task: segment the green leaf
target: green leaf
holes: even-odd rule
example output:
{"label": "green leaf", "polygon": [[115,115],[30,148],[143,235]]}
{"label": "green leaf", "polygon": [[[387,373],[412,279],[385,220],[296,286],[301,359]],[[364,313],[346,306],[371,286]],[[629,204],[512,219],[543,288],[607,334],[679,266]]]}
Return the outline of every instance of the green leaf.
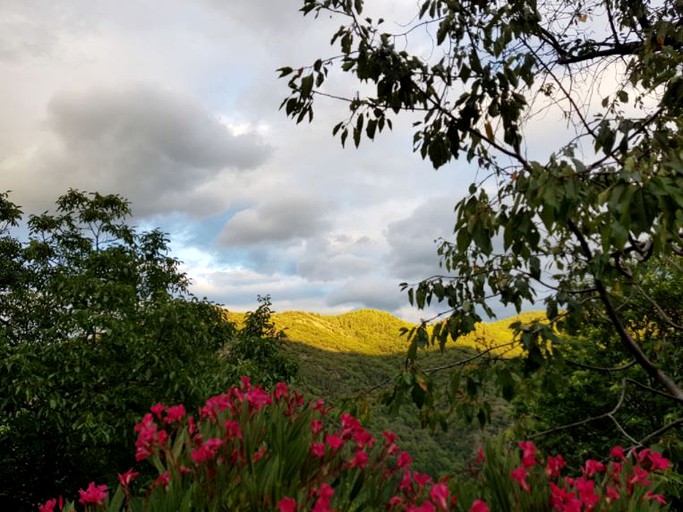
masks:
{"label": "green leaf", "polygon": [[314,78],[313,74],[309,74],[301,79],[300,92],[302,97],[307,97],[311,95],[312,90],[314,83]]}
{"label": "green leaf", "polygon": [[285,77],[293,72],[293,68],[289,67],[283,67],[276,70],[280,73],[279,78]]}

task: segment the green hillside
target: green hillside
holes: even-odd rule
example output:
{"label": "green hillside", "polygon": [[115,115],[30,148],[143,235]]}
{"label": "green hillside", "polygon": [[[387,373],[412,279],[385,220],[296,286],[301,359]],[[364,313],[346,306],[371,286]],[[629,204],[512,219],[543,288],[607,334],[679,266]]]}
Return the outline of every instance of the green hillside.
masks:
{"label": "green hillside", "polygon": [[[272,319],[277,328],[286,332],[288,347],[300,358],[303,388],[312,393],[335,398],[347,396],[378,385],[394,375],[401,366],[407,349],[407,337],[399,335],[401,328],[410,328],[415,326],[386,312],[367,308],[339,315],[324,315],[313,313],[293,311],[273,314]],[[509,325],[515,321],[531,321],[544,315],[538,312],[527,312],[513,317],[478,325],[475,331],[459,339],[457,343],[449,342],[442,354],[436,346],[422,353],[421,362],[424,368],[444,365],[470,354],[471,349],[485,349],[508,344],[514,337]],[[243,319],[243,313],[228,313],[228,317],[239,324]],[[512,356],[520,354],[520,348],[506,353]]]}
{"label": "green hillside", "polygon": [[[390,416],[379,402],[383,393],[391,390],[392,379],[403,367],[408,342],[405,336],[400,336],[400,328],[414,326],[386,312],[364,309],[340,315],[325,315],[301,312],[286,312],[274,314],[272,319],[278,329],[283,329],[287,336],[286,347],[296,355],[300,363],[300,378],[296,384],[298,388],[358,414],[365,412],[371,413],[365,420],[374,431],[388,429],[398,433],[402,446],[414,456],[416,469],[434,474],[451,473],[461,467],[480,443],[482,432],[479,427],[455,420],[447,432],[433,432],[420,426],[417,409],[409,406],[403,408],[397,417]],[[484,348],[509,343],[513,337],[508,325],[517,320],[529,321],[539,317],[543,313],[526,313],[522,315],[478,326],[476,331],[454,343],[450,342],[442,353],[436,346],[424,351],[419,356],[420,366],[425,369],[442,366],[471,356],[475,347]],[[500,430],[507,425],[506,404],[501,402],[495,409],[490,430]],[[228,313],[229,318],[239,323],[244,319],[241,313]],[[442,372],[434,377],[439,381],[448,378],[448,372]]]}

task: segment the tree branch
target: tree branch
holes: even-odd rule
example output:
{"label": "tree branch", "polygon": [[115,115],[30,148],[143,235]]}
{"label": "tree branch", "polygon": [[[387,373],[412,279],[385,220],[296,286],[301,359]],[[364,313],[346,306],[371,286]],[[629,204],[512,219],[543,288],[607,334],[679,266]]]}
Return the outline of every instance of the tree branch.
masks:
{"label": "tree branch", "polygon": [[637,443],[622,427],[613,415],[620,409],[625,398],[626,386],[626,378],[622,382],[622,389],[618,400],[613,409],[608,412],[597,416],[591,417],[568,424],[555,427],[526,437],[530,440],[564,430],[577,427],[601,419],[608,418],[612,420],[623,435],[633,443]]}
{"label": "tree branch", "polygon": [[[600,372],[605,372],[610,373],[623,371],[628,369],[632,367],[638,363],[634,360],[624,366],[612,368],[594,366],[567,360],[567,363],[573,366]],[[665,396],[670,396],[669,394]]]}
{"label": "tree branch", "polygon": [[678,418],[672,422],[662,427],[656,431],[651,433],[647,436],[640,440],[633,448],[640,446],[644,446],[652,440],[667,431],[680,426],[683,426],[683,418]]}
{"label": "tree branch", "polygon": [[[652,379],[661,384],[672,396],[677,401],[683,403],[683,390],[666,374],[651,361],[625,328],[620,319],[614,307],[604,284],[599,277],[594,276],[595,281],[595,285],[608,317],[617,332],[622,345],[627,352],[631,354],[638,363]],[[568,227],[577,239],[584,255],[589,262],[594,257],[585,238],[571,218],[568,222]]]}
{"label": "tree branch", "polygon": [[610,56],[622,56],[633,55],[639,52],[642,48],[642,43],[638,42],[632,42],[628,43],[616,44],[613,47],[602,50],[597,50],[581,54],[569,55],[559,58],[557,63],[561,65],[567,65]]}
{"label": "tree branch", "polygon": [[491,347],[483,351],[479,352],[473,356],[450,364],[438,367],[430,368],[424,370],[424,373],[433,373],[444,370],[456,367],[465,365],[475,360],[480,358],[489,353],[495,350],[507,347],[511,347],[518,343],[513,341],[508,343]]}

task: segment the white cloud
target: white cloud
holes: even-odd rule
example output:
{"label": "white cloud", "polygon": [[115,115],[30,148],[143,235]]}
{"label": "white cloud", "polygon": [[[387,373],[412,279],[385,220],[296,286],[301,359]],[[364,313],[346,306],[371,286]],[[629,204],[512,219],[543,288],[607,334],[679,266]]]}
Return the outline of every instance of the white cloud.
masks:
{"label": "white cloud", "polygon": [[220,236],[220,242],[226,246],[243,246],[264,245],[312,237],[328,227],[327,217],[329,213],[329,206],[316,198],[303,195],[287,195],[280,197],[273,197],[262,203],[238,212],[225,226]]}
{"label": "white cloud", "polygon": [[[276,67],[309,64],[317,57],[335,53],[329,46],[330,33],[339,25],[339,19],[301,17],[299,0],[169,0],[164,3],[134,0],[4,0],[0,21],[0,170],[5,188],[14,189],[13,199],[30,211],[44,211],[68,187],[120,193],[131,199],[137,222],[170,231],[172,245],[195,282],[194,291],[237,309],[253,309],[257,294],[271,294],[277,310],[302,309],[330,313],[361,307],[380,307],[409,316],[406,296],[397,289],[399,281],[424,277],[437,267],[434,239],[451,233],[453,205],[472,178],[471,166],[460,161],[437,173],[412,152],[412,118],[397,119],[393,131],[361,145],[360,149],[344,148],[331,135],[332,125],[348,116],[347,104],[325,99],[317,104],[314,124],[296,124],[276,109],[287,92],[286,81],[276,79]],[[387,24],[410,21],[416,5],[412,0],[380,0],[367,4],[367,15],[386,14]],[[342,92],[352,79],[337,73],[327,86],[330,92]]]}

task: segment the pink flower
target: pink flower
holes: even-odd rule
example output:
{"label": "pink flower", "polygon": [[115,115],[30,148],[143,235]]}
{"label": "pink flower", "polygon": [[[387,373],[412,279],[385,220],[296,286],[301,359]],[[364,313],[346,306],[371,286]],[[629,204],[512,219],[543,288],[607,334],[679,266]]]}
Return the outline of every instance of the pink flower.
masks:
{"label": "pink flower", "polygon": [[323,443],[313,442],[311,445],[311,453],[315,456],[319,458],[320,458],[324,457],[325,451],[325,446]]}
{"label": "pink flower", "polygon": [[322,483],[318,491],[318,496],[327,500],[331,500],[331,499],[335,492],[333,488],[328,484],[326,483]]}
{"label": "pink flower", "polygon": [[421,506],[409,505],[406,509],[407,512],[435,512],[435,508],[433,504],[429,501],[424,501]]}
{"label": "pink flower", "polygon": [[612,448],[610,452],[610,456],[622,460],[622,461],[626,459],[623,448],[620,446],[616,446]]}
{"label": "pink flower", "polygon": [[628,479],[629,488],[636,484],[641,484],[645,486],[651,485],[651,482],[647,480],[649,473],[645,470],[637,466],[633,466],[633,474]]}
{"label": "pink flower", "polygon": [[323,400],[319,398],[313,405],[313,409],[318,412],[323,416],[327,414],[331,408],[325,408],[325,404]]}
{"label": "pink flower", "polygon": [[335,433],[333,434],[326,434],[325,439],[326,444],[336,451],[343,446],[345,442],[342,437]]}
{"label": "pink flower", "polygon": [[[484,450],[483,452],[483,447],[479,446],[477,453],[477,456],[475,460],[475,463],[479,465],[483,463],[485,459]],[[478,501],[480,500],[474,500],[476,501],[474,502]],[[484,506],[486,506],[485,504],[484,502]]]}
{"label": "pink flower", "polygon": [[343,437],[349,437],[355,433],[358,430],[363,428],[359,420],[354,417],[345,411],[340,417],[343,431]]}
{"label": "pink flower", "polygon": [[592,459],[588,459],[585,464],[585,466],[581,468],[584,475],[589,478],[595,474],[599,472],[603,472],[605,469],[605,465],[598,461]]}
{"label": "pink flower", "polygon": [[287,398],[289,394],[289,391],[287,386],[286,383],[282,382],[278,382],[275,386],[275,396],[277,400],[281,400],[283,398]]}
{"label": "pink flower", "polygon": [[200,416],[203,418],[207,418],[215,420],[218,414],[219,414],[232,406],[231,397],[226,393],[214,396],[206,400],[205,404],[200,411]]}
{"label": "pink flower", "polygon": [[178,421],[182,420],[186,413],[184,406],[181,404],[169,407],[166,411],[166,415],[165,422],[168,424]]}
{"label": "pink flower", "polygon": [[197,431],[195,420],[193,416],[189,416],[188,419],[188,431],[190,435],[194,435]]}
{"label": "pink flower", "polygon": [[158,403],[150,407],[150,411],[159,419],[161,419],[163,411],[165,411],[167,407],[160,403]]}
{"label": "pink flower", "polygon": [[256,387],[249,390],[246,394],[247,401],[254,410],[257,411],[266,406],[272,404],[272,398],[261,388]]}
{"label": "pink flower", "polygon": [[50,499],[42,505],[39,505],[38,508],[39,512],[54,512],[54,509],[57,504],[57,500],[55,499]]}
{"label": "pink flower", "polygon": [[127,489],[132,481],[139,476],[139,472],[134,471],[131,467],[129,470],[122,474],[118,474],[118,479],[124,489]]}
{"label": "pink flower", "polygon": [[417,472],[416,472],[414,473],[413,474],[413,480],[417,483],[419,488],[422,489],[426,484],[431,483],[432,479],[429,475],[425,474],[421,474]]}
{"label": "pink flower", "polygon": [[606,493],[607,498],[610,500],[618,500],[619,498],[619,493],[616,488],[615,486],[608,486]]}
{"label": "pink flower", "polygon": [[165,472],[161,474],[160,474],[153,485],[153,487],[156,487],[161,486],[166,487],[169,485],[170,481],[170,475],[168,471]]}
{"label": "pink flower", "polygon": [[402,469],[403,468],[409,467],[412,463],[413,462],[412,458],[407,452],[403,451],[398,455],[396,463],[397,467],[398,468]]}
{"label": "pink flower", "polygon": [[636,457],[639,462],[642,463],[649,458],[651,451],[651,450],[646,448],[637,453],[636,451]]}
{"label": "pink flower", "polygon": [[399,490],[404,491],[404,492],[409,491],[412,487],[411,479],[411,475],[409,471],[405,470],[403,476],[402,480],[399,486]]}
{"label": "pink flower", "polygon": [[322,483],[320,488],[317,492],[318,497],[311,512],[330,512],[331,499],[334,494],[334,490],[326,483]]}
{"label": "pink flower", "polygon": [[561,469],[566,466],[566,462],[562,455],[557,455],[556,457],[548,456],[546,462],[546,474],[551,477],[556,477],[560,476]]}
{"label": "pink flower", "polygon": [[651,452],[648,458],[651,471],[662,470],[667,470],[670,466],[670,461],[662,456],[659,452]]}
{"label": "pink flower", "polygon": [[592,510],[599,500],[599,497],[595,494],[594,487],[595,485],[594,481],[583,477],[580,477],[575,480],[574,485],[579,494],[580,499],[585,505],[587,510]]}
{"label": "pink flower", "polygon": [[393,443],[387,446],[386,447],[386,454],[390,456],[400,451],[400,449],[397,444]]}
{"label": "pink flower", "polygon": [[242,376],[240,380],[241,380],[242,389],[246,390],[247,391],[251,389],[251,387],[250,378],[247,376]]}
{"label": "pink flower", "polygon": [[532,441],[523,441],[518,443],[519,447],[521,448],[523,453],[522,458],[522,465],[525,467],[533,467],[536,463],[536,455],[537,449]]}
{"label": "pink flower", "polygon": [[432,502],[436,504],[439,509],[446,511],[448,508],[448,502],[450,494],[450,491],[447,485],[443,483],[438,483],[433,486],[430,491],[430,498]]}
{"label": "pink flower", "polygon": [[474,500],[469,510],[469,512],[489,512],[488,506],[487,505],[483,500],[477,499],[475,500]]}
{"label": "pink flower", "polygon": [[518,482],[521,488],[526,492],[530,492],[530,488],[526,480],[529,475],[527,470],[524,466],[520,466],[514,470],[510,473],[510,477]]}
{"label": "pink flower", "polygon": [[366,447],[366,446],[370,448],[374,445],[376,441],[372,435],[363,428],[361,427],[354,431],[353,436],[354,439],[357,444],[358,448],[362,448]]}
{"label": "pink flower", "polygon": [[92,504],[96,505],[103,505],[104,500],[107,498],[107,486],[108,485],[104,484],[97,486],[94,482],[90,482],[86,490],[79,489],[79,496],[80,494],[79,503],[86,505]]}
{"label": "pink flower", "polygon": [[216,456],[220,447],[226,443],[222,439],[216,438],[211,438],[201,445],[199,449],[193,449],[191,452],[191,459],[198,464],[209,460],[213,460]]}
{"label": "pink flower", "polygon": [[354,457],[349,464],[350,467],[359,467],[360,469],[364,469],[367,463],[369,458],[367,453],[364,450],[360,449],[355,452]]}
{"label": "pink flower", "polygon": [[393,496],[388,502],[389,508],[393,508],[404,503],[404,499],[398,496]]}
{"label": "pink flower", "polygon": [[[575,492],[569,492],[559,487],[552,482],[550,482],[551,496],[551,500],[554,510],[562,512],[582,512],[583,502],[577,497]],[[566,485],[572,485],[568,481],[574,482],[574,480],[572,479],[565,478]]]}
{"label": "pink flower", "polygon": [[646,494],[646,499],[648,500],[652,500],[656,501],[662,505],[666,505],[666,501],[664,497],[660,494],[656,494],[649,490]]}
{"label": "pink flower", "polygon": [[297,504],[296,500],[290,497],[283,497],[278,503],[279,512],[295,512],[297,508]]}
{"label": "pink flower", "polygon": [[229,440],[234,438],[242,440],[241,426],[237,421],[231,420],[226,420],[224,425],[226,432],[226,438]]}
{"label": "pink flower", "polygon": [[623,468],[623,464],[616,462],[610,462],[609,466],[610,476],[615,479],[619,479],[618,478]]}
{"label": "pink flower", "polygon": [[143,460],[150,456],[154,453],[154,448],[159,442],[158,427],[151,414],[147,413],[143,417],[139,424],[135,424],[134,431],[138,433],[138,437],[135,443],[136,451],[136,460],[139,461]]}
{"label": "pink flower", "polygon": [[252,462],[255,463],[259,461],[259,460],[267,455],[267,449],[265,445],[263,445],[253,454],[252,458]]}
{"label": "pink flower", "polygon": [[321,421],[317,420],[312,420],[311,423],[311,430],[313,434],[317,434],[323,430],[323,424]]}
{"label": "pink flower", "polygon": [[385,445],[390,445],[394,443],[398,440],[398,436],[392,432],[388,431],[383,431],[382,434],[384,436],[385,440]]}

